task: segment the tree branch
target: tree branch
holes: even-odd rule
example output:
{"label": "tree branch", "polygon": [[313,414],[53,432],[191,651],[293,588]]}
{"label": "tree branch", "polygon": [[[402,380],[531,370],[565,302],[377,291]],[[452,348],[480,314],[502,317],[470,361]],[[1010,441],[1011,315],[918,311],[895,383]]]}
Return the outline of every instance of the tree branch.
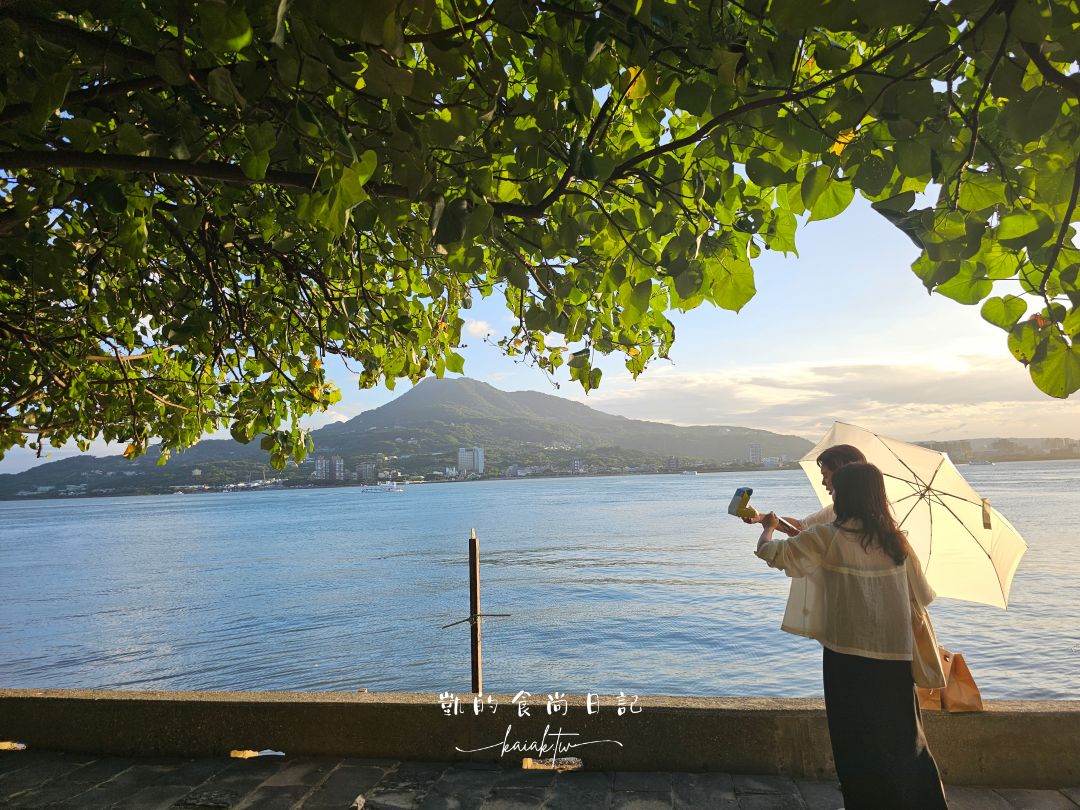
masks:
{"label": "tree branch", "polygon": [[[922,22],[911,32],[885,48],[873,57],[829,79],[801,90],[754,100],[725,112],[702,125],[694,133],[655,147],[628,159],[615,167],[606,184],[625,176],[630,168],[650,158],[695,144],[720,125],[751,111],[773,105],[783,105],[809,97],[858,73],[898,49],[916,35],[932,14],[933,8]],[[975,25],[948,47],[955,47],[979,26]]]}
{"label": "tree branch", "polygon": [[[132,173],[161,174],[199,178],[244,185],[266,184],[312,190],[317,179],[317,173],[268,170],[262,181],[249,179],[236,164],[220,162],[198,162],[165,158],[82,152],[66,150],[33,151],[29,150],[0,151],[0,168],[9,170],[73,168],[78,169],[117,171]],[[374,196],[409,199],[408,191],[402,186],[370,181],[364,188]]]}
{"label": "tree branch", "polygon": [[32,31],[50,39],[78,48],[88,48],[107,55],[115,54],[129,62],[133,62],[153,68],[155,64],[155,56],[138,48],[104,37],[97,33],[76,26],[10,10],[4,10],[3,15],[17,23],[20,27]]}
{"label": "tree branch", "polygon": [[[154,88],[164,84],[165,80],[158,76],[147,76],[103,84],[69,92],[62,103],[64,108],[86,102]],[[0,114],[0,125],[9,123],[31,112],[32,106],[29,102],[6,106]]]}
{"label": "tree branch", "polygon": [[1080,79],[1075,75],[1068,75],[1055,68],[1036,44],[1021,41],[1021,46],[1025,52],[1035,64],[1046,81],[1057,85],[1069,91],[1073,96],[1080,98]]}
{"label": "tree branch", "polygon": [[1048,283],[1069,231],[1080,194],[1080,157],[1074,164],[1074,174],[1070,200],[1061,222],[1061,226],[1040,284],[1040,293],[1045,300]]}
{"label": "tree branch", "polygon": [[418,34],[407,34],[403,36],[404,41],[409,43],[426,42],[434,42],[445,40],[453,35],[473,29],[491,17],[494,10],[494,5],[487,8],[481,15],[470,21],[463,21],[457,26],[445,29]]}

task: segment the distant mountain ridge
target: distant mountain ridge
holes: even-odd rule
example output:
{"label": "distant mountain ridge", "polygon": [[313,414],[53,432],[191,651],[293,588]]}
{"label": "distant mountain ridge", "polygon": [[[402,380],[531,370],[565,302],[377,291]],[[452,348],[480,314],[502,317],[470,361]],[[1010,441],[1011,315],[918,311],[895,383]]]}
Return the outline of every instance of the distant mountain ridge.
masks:
{"label": "distant mountain ridge", "polygon": [[313,433],[317,448],[345,454],[364,451],[364,433],[386,430],[428,430],[441,425],[453,450],[460,446],[481,446],[489,456],[519,444],[544,443],[580,448],[618,447],[653,454],[718,463],[749,459],[749,444],[760,444],[762,456],[797,458],[812,447],[812,443],[800,437],[749,428],[726,426],[679,426],[610,415],[574,401],[533,391],[505,392],[483,382],[467,379],[429,379],[425,380],[394,401],[341,423],[327,426]]}
{"label": "distant mountain ridge", "polygon": [[[554,395],[530,391],[506,392],[477,380],[429,378],[383,406],[365,412],[345,422],[331,424],[312,432],[316,452],[342,455],[349,470],[361,461],[390,458],[393,466],[411,475],[428,473],[455,464],[458,447],[483,447],[488,470],[496,474],[512,464],[529,465],[562,464],[578,458],[616,466],[664,463],[670,456],[695,465],[717,465],[748,461],[751,443],[759,445],[763,457],[800,458],[813,444],[800,437],[735,426],[679,426],[615,416]],[[165,466],[156,466],[156,450],[133,462],[117,457],[76,457],[48,463],[17,474],[0,475],[0,498],[38,487],[86,486],[86,492],[167,491],[169,487],[192,484],[194,469],[200,469],[199,482],[218,484],[276,473],[268,470],[268,455],[254,442],[245,446],[229,440],[205,440],[172,458]]]}

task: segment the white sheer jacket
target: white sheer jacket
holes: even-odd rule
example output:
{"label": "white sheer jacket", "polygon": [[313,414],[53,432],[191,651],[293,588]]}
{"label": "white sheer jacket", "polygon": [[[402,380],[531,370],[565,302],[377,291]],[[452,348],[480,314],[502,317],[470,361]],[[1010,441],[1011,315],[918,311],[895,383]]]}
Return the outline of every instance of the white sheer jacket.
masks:
{"label": "white sheer jacket", "polygon": [[782,570],[793,580],[782,626],[784,631],[813,638],[835,652],[888,660],[912,660],[911,598],[924,608],[934,599],[934,593],[927,582],[918,559],[911,557],[902,565],[898,565],[880,548],[863,549],[860,532],[839,528],[832,523],[835,517],[831,505],[807,518],[805,530],[792,538],[766,541],[756,553],[772,567]]}

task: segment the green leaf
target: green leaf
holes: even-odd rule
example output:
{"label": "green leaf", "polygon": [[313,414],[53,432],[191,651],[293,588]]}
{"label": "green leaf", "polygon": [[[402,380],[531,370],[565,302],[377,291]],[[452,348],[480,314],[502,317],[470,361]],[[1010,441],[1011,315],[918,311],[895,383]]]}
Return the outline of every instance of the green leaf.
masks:
{"label": "green leaf", "polygon": [[172,50],[161,50],[155,56],[155,69],[171,86],[184,86],[189,80],[187,75],[177,60],[176,52]]}
{"label": "green leaf", "polygon": [[96,151],[100,146],[100,138],[97,133],[94,123],[86,119],[78,118],[63,118],[59,124],[61,134],[71,142],[72,146],[81,151]]}
{"label": "green leaf", "polygon": [[828,219],[838,215],[844,211],[851,202],[854,196],[854,187],[851,182],[844,180],[831,180],[825,187],[810,206],[810,221]]}
{"label": "green leaf", "polygon": [[971,305],[977,303],[991,293],[993,289],[992,282],[979,275],[976,264],[972,262],[963,262],[956,273],[949,279],[939,284],[935,288],[936,292],[963,304]]}
{"label": "green leaf", "polygon": [[1043,84],[1009,102],[1006,107],[1005,118],[1009,132],[1022,143],[1037,141],[1051,129],[1061,113],[1064,99],[1056,88]]}
{"label": "green leaf", "polygon": [[1010,331],[1017,322],[1023,315],[1026,310],[1027,306],[1023,299],[1017,296],[1009,295],[1002,297],[993,297],[986,300],[980,311],[982,317],[990,323],[1006,331]]}
{"label": "green leaf", "polygon": [[745,165],[747,177],[758,186],[762,188],[772,187],[792,180],[791,173],[783,170],[764,158],[754,157],[749,159]]}
{"label": "green leaf", "polygon": [[620,288],[618,299],[623,308],[621,319],[623,323],[634,324],[639,322],[643,316],[649,309],[652,287],[651,279],[637,284],[628,284]]}
{"label": "green leaf", "polygon": [[247,16],[243,8],[234,7],[212,0],[204,0],[198,4],[200,19],[200,28],[208,46],[213,50],[219,52],[238,52],[252,42],[253,31]]}
{"label": "green leaf", "polygon": [[675,105],[695,116],[701,116],[707,112],[713,91],[711,86],[703,81],[691,80],[680,84],[675,94]]}
{"label": "green leaf", "polygon": [[230,428],[230,433],[234,441],[244,444],[249,443],[253,437],[250,431],[250,426],[239,423],[234,423]]}
{"label": "green leaf", "polygon": [[1005,240],[1016,239],[1027,235],[1037,230],[1039,226],[1039,221],[1032,213],[1025,211],[1015,211],[1002,217],[996,232],[997,238]]}
{"label": "green leaf", "polygon": [[932,174],[931,155],[930,147],[923,141],[916,139],[901,139],[896,143],[894,150],[897,166],[904,175],[908,177],[921,178],[928,177]]}
{"label": "green leaf", "polygon": [[464,198],[458,198],[447,203],[434,234],[435,244],[448,245],[461,241],[465,236],[469,209],[468,201]]}
{"label": "green leaf", "polygon": [[574,88],[570,91],[570,102],[572,107],[579,115],[586,116],[591,115],[594,101],[594,97],[592,88],[586,85],[581,85]]}
{"label": "green leaf", "polygon": [[452,351],[448,351],[445,356],[445,362],[446,368],[449,372],[460,374],[464,372],[464,358],[460,355]]}
{"label": "green leaf", "polygon": [[1009,22],[1012,33],[1020,40],[1032,43],[1041,43],[1050,30],[1052,17],[1049,3],[1044,0],[1016,0],[1009,15]]}
{"label": "green leaf", "polygon": [[505,259],[500,265],[500,275],[507,280],[510,285],[520,290],[524,291],[529,289],[529,276],[526,268],[519,260],[511,258],[512,259]]}
{"label": "green leaf", "polygon": [[1067,313],[1062,323],[1062,327],[1065,332],[1072,340],[1075,345],[1080,337],[1080,306],[1075,306],[1072,310]]}
{"label": "green leaf", "polygon": [[371,150],[366,150],[356,161],[345,168],[336,188],[342,197],[343,204],[350,208],[369,197],[363,187],[372,176],[377,164],[377,155]]}
{"label": "green leaf", "polygon": [[49,120],[64,103],[73,76],[68,70],[60,70],[41,80],[31,106],[31,122],[36,130],[41,130]]}
{"label": "green leaf", "polygon": [[757,291],[754,282],[754,274],[749,262],[736,260],[730,257],[719,263],[715,273],[711,294],[717,305],[724,309],[737,312],[751,300]]}
{"label": "green leaf", "polygon": [[797,226],[797,218],[789,211],[777,207],[773,212],[774,220],[767,233],[767,244],[770,249],[786,253],[790,252],[798,256],[795,241],[795,237]]}
{"label": "green leaf", "polygon": [[892,177],[893,169],[892,165],[876,155],[869,155],[861,161],[856,168],[852,183],[868,197],[875,197],[880,195]]}
{"label": "green leaf", "polygon": [[1026,365],[1031,363],[1035,357],[1042,339],[1039,329],[1034,322],[1029,320],[1015,324],[1010,331],[1008,341],[1009,350],[1015,358]]}
{"label": "green leaf", "polygon": [[987,209],[1004,201],[1004,184],[998,176],[992,174],[973,171],[963,173],[959,199],[959,206],[968,211],[979,211]]}
{"label": "green leaf", "polygon": [[801,190],[802,202],[807,209],[812,210],[818,198],[830,184],[831,167],[821,164],[810,168],[802,181]]}
{"label": "green leaf", "polygon": [[247,102],[236,87],[229,69],[224,67],[220,67],[210,71],[207,77],[207,88],[211,97],[226,107],[235,107],[242,108],[246,107]]}
{"label": "green leaf", "polygon": [[1055,333],[1048,339],[1044,356],[1031,363],[1030,370],[1031,377],[1040,390],[1053,397],[1063,399],[1080,389],[1080,345],[1068,343]]}
{"label": "green leaf", "polygon": [[700,294],[704,281],[704,276],[700,267],[695,263],[682,262],[681,272],[674,276],[674,285],[676,293],[682,301],[687,301]]}
{"label": "green leaf", "polygon": [[143,136],[135,126],[129,123],[125,123],[116,129],[115,135],[117,146],[125,153],[132,155],[142,155],[148,152],[149,148]]}
{"label": "green leaf", "polygon": [[906,191],[883,200],[872,203],[871,207],[875,210],[881,213],[890,212],[896,214],[906,214],[914,203],[916,198],[915,191]]}
{"label": "green leaf", "polygon": [[258,152],[250,152],[242,156],[239,162],[240,167],[245,176],[252,180],[259,181],[264,179],[269,163],[270,158],[268,150]]}

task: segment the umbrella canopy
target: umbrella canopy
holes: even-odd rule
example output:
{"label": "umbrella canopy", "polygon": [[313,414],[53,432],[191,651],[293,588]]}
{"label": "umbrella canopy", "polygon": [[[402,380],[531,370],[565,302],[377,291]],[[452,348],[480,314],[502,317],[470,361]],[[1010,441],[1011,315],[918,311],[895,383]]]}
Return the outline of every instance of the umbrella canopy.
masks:
{"label": "umbrella canopy", "polygon": [[821,441],[800,460],[823,506],[832,502],[821,482],[816,459],[827,448],[842,444],[855,446],[883,473],[887,496],[899,526],[908,533],[908,541],[921,562],[928,580],[938,595],[1006,608],[1013,576],[1027,545],[1013,526],[969,485],[945,453],[882,436],[853,425],[837,422]]}

